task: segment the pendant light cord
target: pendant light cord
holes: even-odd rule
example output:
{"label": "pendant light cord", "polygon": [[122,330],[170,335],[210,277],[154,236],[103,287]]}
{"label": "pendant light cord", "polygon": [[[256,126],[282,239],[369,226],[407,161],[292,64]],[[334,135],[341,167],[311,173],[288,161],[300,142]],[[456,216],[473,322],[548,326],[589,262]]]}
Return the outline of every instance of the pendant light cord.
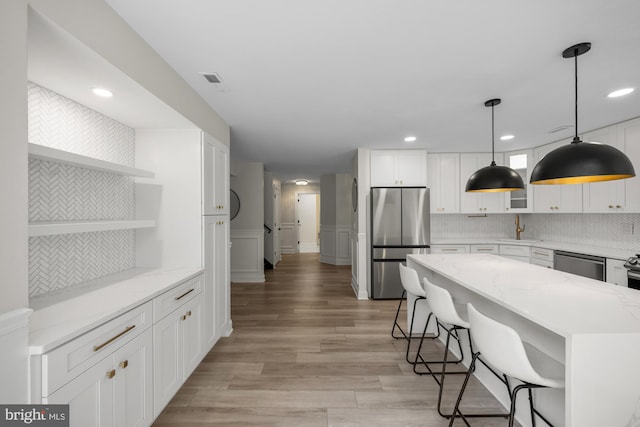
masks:
{"label": "pendant light cord", "polygon": [[493,104],[491,105],[492,111],[491,109],[492,113],[492,161],[491,166],[496,166],[495,159],[495,152],[494,145],[495,141],[494,134],[494,106]]}
{"label": "pendant light cord", "polygon": [[575,50],[574,62],[575,66],[575,136],[574,141],[578,141],[578,86],[578,66],[577,64],[578,60],[577,60],[579,53],[577,47]]}

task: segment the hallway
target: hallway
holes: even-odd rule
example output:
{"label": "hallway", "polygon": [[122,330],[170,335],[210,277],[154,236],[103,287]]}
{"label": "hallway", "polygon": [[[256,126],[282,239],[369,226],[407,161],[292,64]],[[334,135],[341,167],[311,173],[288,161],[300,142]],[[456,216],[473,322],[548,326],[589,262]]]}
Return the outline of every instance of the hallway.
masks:
{"label": "hallway", "polygon": [[[357,301],[350,284],[352,267],[320,264],[318,254],[285,255],[276,270],[266,270],[266,283],[232,283],[232,307],[233,335],[220,340],[184,385],[155,423],[154,427],[223,426],[413,426],[438,427],[447,425],[448,421],[438,415],[436,407],[438,389],[432,377],[415,375],[404,359],[405,340],[397,341],[389,336],[398,301]],[[467,410],[495,412],[497,403],[480,385],[473,381],[465,399]],[[505,419],[474,419],[472,426],[505,426]],[[457,385],[462,376],[458,375],[446,395],[446,409],[457,394]],[[430,341],[425,357],[441,358],[441,347]]]}

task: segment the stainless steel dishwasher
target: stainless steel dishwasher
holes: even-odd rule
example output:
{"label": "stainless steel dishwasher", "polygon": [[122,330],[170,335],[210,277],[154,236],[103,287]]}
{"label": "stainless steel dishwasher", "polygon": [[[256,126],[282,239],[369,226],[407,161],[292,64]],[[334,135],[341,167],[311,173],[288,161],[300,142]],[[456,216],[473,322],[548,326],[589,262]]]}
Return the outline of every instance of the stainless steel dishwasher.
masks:
{"label": "stainless steel dishwasher", "polygon": [[554,269],[582,276],[602,281],[605,281],[605,258],[601,257],[576,253],[555,250],[554,253]]}

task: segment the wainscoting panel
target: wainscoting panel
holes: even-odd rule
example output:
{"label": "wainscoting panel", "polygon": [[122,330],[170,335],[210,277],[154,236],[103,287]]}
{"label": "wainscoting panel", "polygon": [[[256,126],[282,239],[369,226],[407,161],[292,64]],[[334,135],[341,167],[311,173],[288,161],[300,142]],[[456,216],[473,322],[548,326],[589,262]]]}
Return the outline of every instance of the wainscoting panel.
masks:
{"label": "wainscoting panel", "polygon": [[297,245],[295,229],[295,223],[282,223],[280,233],[281,244],[280,246],[282,254],[292,254],[297,253]]}
{"label": "wainscoting panel", "polygon": [[335,265],[351,265],[351,248],[350,246],[351,226],[325,226],[321,225],[320,230],[320,261],[324,263]]}
{"label": "wainscoting panel", "polygon": [[231,282],[265,282],[264,269],[264,230],[231,230]]}

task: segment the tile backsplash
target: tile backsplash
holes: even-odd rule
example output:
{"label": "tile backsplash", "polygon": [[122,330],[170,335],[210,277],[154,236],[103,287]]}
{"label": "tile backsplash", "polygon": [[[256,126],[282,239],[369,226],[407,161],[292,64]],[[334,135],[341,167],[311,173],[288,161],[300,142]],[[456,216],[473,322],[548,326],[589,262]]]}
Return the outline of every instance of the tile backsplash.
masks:
{"label": "tile backsplash", "polygon": [[640,214],[529,214],[521,216],[521,220],[527,226],[528,236],[543,240],[552,240],[573,243],[608,247],[640,251]]}
{"label": "tile backsplash", "polygon": [[[520,221],[527,227],[522,238],[531,239],[550,240],[562,242],[626,249],[633,251],[640,251],[640,214],[520,214]],[[431,215],[431,236],[433,241],[461,238],[483,239],[488,238],[515,238],[515,214],[489,214],[485,217],[475,217],[462,214],[452,214],[450,215]]]}
{"label": "tile backsplash", "polygon": [[[129,219],[135,217],[135,185],[132,178],[52,162],[29,159],[29,222],[119,219]],[[135,163],[135,130],[125,125],[34,83],[28,83],[29,142],[51,147],[132,167]],[[33,237],[29,238],[29,296],[33,297],[135,267],[135,233],[131,230],[112,231]]]}
{"label": "tile backsplash", "polygon": [[512,227],[515,216],[499,214],[482,216],[458,214],[440,214],[436,215],[431,215],[431,241],[461,238],[483,239],[508,238],[514,235],[515,226]]}

